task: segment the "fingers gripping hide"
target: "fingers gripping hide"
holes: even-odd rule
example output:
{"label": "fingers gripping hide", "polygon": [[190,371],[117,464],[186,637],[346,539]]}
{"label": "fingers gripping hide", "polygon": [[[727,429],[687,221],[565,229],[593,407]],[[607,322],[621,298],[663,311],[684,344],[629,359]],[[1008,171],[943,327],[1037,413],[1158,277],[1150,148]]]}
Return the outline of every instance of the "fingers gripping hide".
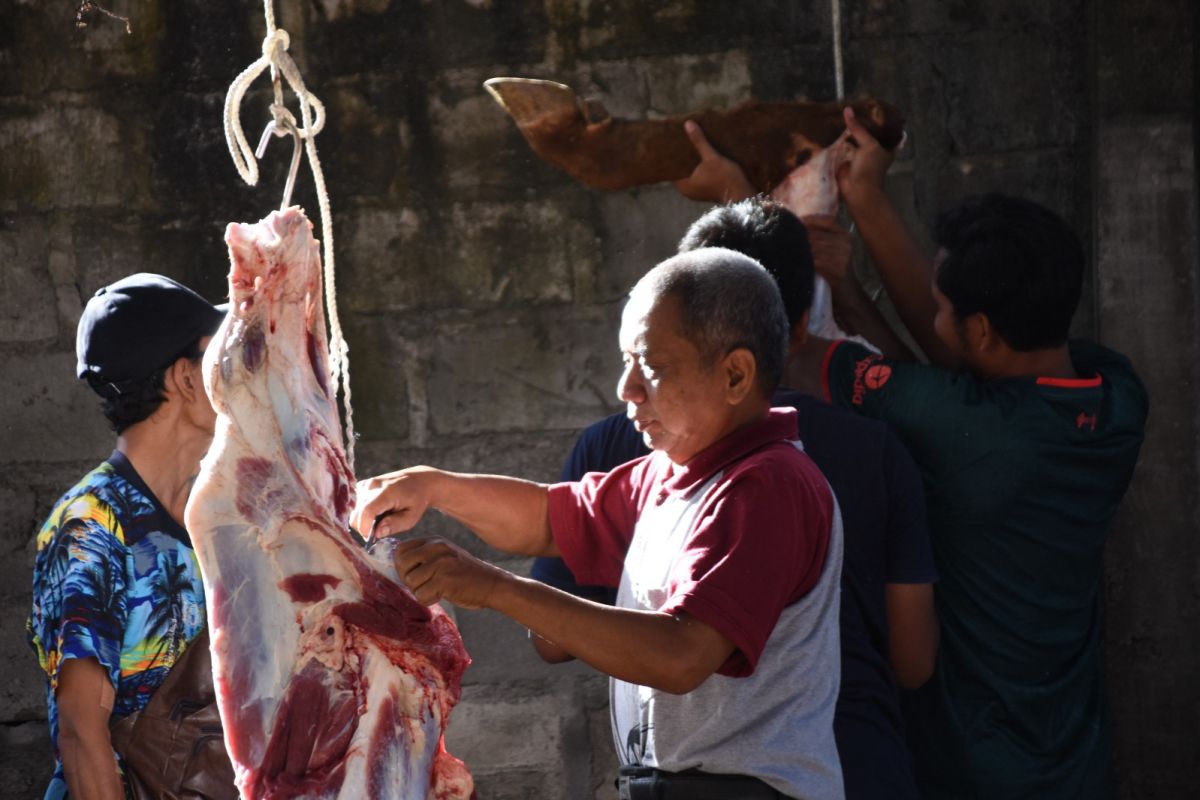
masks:
{"label": "fingers gripping hide", "polygon": [[707,138],[698,124],[691,120],[687,120],[684,124],[684,130],[700,158],[704,160],[715,158],[721,156],[709,142]]}
{"label": "fingers gripping hide", "polygon": [[351,525],[365,536],[385,537],[409,530],[417,524],[427,509],[428,502],[419,473],[404,470],[360,481],[357,485],[357,504],[351,515]]}
{"label": "fingers gripping hide", "polygon": [[460,547],[441,539],[418,539],[402,543],[395,549],[394,558],[397,571],[419,602],[427,605],[444,599],[466,608],[481,608],[487,605],[493,589],[503,571],[472,556]]}
{"label": "fingers gripping hide", "polygon": [[698,124],[690,119],[684,123],[684,129],[700,160],[689,176],[673,182],[676,190],[686,198],[698,201],[720,203],[736,201],[754,195],[754,189],[739,164],[723,155],[711,145]]}
{"label": "fingers gripping hide", "polygon": [[422,604],[429,605],[443,598],[443,594],[440,589],[442,582],[440,578],[443,567],[450,566],[442,562],[454,555],[453,547],[441,539],[416,539],[399,544],[394,552],[394,562],[398,573],[404,582]]}
{"label": "fingers gripping hide", "polygon": [[848,131],[849,131],[853,144],[857,145],[861,145],[874,140],[874,139],[864,126],[859,122],[852,106],[846,106],[843,111],[843,117]]}

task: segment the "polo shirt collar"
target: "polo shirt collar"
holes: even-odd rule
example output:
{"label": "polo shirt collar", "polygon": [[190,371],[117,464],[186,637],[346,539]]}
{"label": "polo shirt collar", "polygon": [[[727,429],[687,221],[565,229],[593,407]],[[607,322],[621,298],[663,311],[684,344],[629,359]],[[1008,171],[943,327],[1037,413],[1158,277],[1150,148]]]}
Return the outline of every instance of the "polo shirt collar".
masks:
{"label": "polo shirt collar", "polygon": [[779,441],[789,441],[797,438],[797,414],[793,408],[770,408],[766,416],[737,429],[698,453],[683,466],[676,466],[667,459],[667,472],[661,488],[670,493],[688,495],[704,484],[711,476],[763,446]]}

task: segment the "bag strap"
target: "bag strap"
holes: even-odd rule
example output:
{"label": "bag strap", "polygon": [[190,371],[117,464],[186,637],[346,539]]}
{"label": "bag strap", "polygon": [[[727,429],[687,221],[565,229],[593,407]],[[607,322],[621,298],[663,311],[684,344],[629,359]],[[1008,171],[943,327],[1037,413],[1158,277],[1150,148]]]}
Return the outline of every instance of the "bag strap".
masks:
{"label": "bag strap", "polygon": [[188,645],[184,652],[171,668],[163,682],[154,692],[146,706],[123,717],[110,719],[110,737],[114,751],[123,757],[128,751],[138,720],[143,713],[163,716],[173,711],[174,697],[181,696],[196,699],[207,698],[210,703],[214,696],[208,631],[206,626]]}

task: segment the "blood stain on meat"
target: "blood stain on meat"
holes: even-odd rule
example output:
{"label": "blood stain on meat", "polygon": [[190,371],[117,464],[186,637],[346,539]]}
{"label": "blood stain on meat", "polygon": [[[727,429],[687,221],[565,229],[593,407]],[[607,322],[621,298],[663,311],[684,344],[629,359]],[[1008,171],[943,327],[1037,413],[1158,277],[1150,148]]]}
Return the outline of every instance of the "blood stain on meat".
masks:
{"label": "blood stain on meat", "polygon": [[338,414],[326,372],[328,362],[318,250],[303,212],[293,207],[253,225],[230,224],[225,237],[231,253],[230,314],[207,350],[204,365],[205,384],[218,415],[215,437],[184,514],[204,574],[218,701],[242,798],[393,798],[397,800],[465,800],[473,795],[471,776],[462,762],[446,753],[442,739],[469,660],[454,624],[439,607],[423,607],[398,579],[385,542],[370,555],[348,528],[348,514],[354,503],[354,480],[342,448]]}

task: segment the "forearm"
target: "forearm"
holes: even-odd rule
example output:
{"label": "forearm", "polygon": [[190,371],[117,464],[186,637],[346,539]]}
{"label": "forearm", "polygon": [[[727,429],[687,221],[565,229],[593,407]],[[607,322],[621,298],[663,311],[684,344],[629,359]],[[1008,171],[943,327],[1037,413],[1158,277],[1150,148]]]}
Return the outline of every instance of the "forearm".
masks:
{"label": "forearm", "polygon": [[559,554],[553,540],[548,519],[548,485],[500,476],[460,474],[431,469],[430,505],[465,525],[490,546],[508,553],[537,556],[555,556]]}
{"label": "forearm", "polygon": [[70,796],[79,800],[121,800],[124,796],[124,789],[118,773],[107,725],[103,723],[82,723],[76,724],[60,720],[58,743]]}
{"label": "forearm", "polygon": [[531,645],[540,658],[548,664],[555,664],[564,663],[575,660],[574,656],[558,645],[531,631],[529,635]]}
{"label": "forearm", "polygon": [[560,591],[534,580],[508,575],[491,593],[488,606],[528,628],[533,632],[601,672],[625,681],[676,693],[689,692],[720,667],[732,652],[732,645],[709,627],[687,617],[617,608],[588,601]]}
{"label": "forearm", "polygon": [[870,188],[846,198],[846,205],[868,252],[877,267],[884,285],[904,324],[933,363],[949,367],[957,360],[937,336],[933,325],[937,309],[931,292],[932,262],[922,251],[893,205],[881,188]]}
{"label": "forearm", "polygon": [[919,688],[931,677],[935,667],[940,636],[938,620],[934,605],[932,584],[899,584],[887,583],[885,587],[886,612],[889,631],[889,661],[900,687],[909,690]]}
{"label": "forearm", "polygon": [[855,279],[850,278],[832,291],[835,315],[842,327],[850,332],[863,337],[876,346],[885,357],[900,361],[916,361],[915,356],[906,344],[893,330],[875,304]]}

